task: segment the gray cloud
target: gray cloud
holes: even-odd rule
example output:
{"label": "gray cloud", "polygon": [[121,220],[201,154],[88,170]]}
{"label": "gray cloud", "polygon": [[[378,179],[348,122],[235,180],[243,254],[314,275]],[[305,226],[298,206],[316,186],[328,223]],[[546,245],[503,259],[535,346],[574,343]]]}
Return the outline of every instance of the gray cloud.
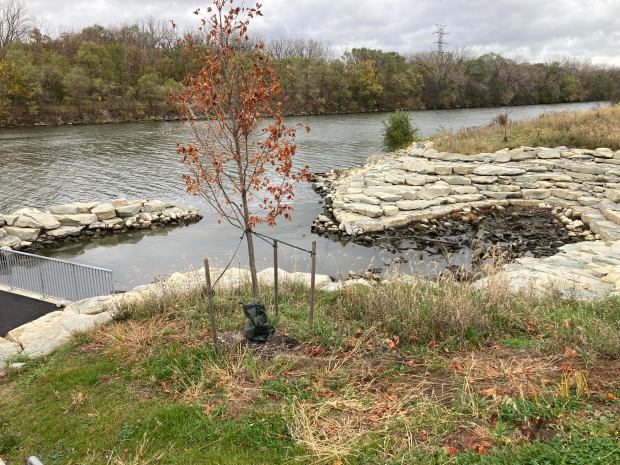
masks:
{"label": "gray cloud", "polygon": [[[564,57],[588,59],[596,63],[620,64],[620,0],[263,0],[264,17],[254,23],[254,31],[268,37],[280,36],[318,39],[328,41],[340,52],[358,46],[376,47],[405,53],[430,49],[434,40],[432,33],[436,23],[447,24],[449,47],[470,49],[475,52],[495,51],[532,60],[541,61]],[[151,15],[167,20],[171,19],[188,28],[197,20],[191,13],[196,7],[206,5],[199,0],[72,0],[26,0],[26,4],[32,14],[41,20],[46,29],[54,31],[78,28],[95,23],[106,25],[127,22],[142,16]]]}

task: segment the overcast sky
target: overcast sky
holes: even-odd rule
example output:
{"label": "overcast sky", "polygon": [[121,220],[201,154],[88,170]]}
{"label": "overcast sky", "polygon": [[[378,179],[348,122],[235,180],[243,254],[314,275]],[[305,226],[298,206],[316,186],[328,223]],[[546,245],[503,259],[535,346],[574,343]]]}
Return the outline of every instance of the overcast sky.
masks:
{"label": "overcast sky", "polygon": [[[318,39],[330,42],[339,52],[355,47],[364,46],[407,53],[432,48],[434,39],[432,33],[437,23],[447,25],[449,48],[467,48],[477,53],[497,51],[513,57],[541,61],[564,57],[586,58],[595,63],[612,63],[620,66],[620,0],[262,0],[264,17],[254,23],[253,30],[260,35]],[[196,24],[196,17],[190,13],[197,7],[205,7],[208,2],[193,0],[24,0],[30,13],[39,19],[46,30],[54,31],[79,28],[96,23],[106,25],[132,21],[137,18],[149,15],[176,22],[186,27]]]}

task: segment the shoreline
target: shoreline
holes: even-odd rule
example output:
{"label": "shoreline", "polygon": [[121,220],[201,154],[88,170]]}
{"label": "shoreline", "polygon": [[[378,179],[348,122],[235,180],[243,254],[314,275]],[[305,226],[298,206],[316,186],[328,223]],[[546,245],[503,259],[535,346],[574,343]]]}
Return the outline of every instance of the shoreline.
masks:
{"label": "shoreline", "polygon": [[[159,115],[155,116],[150,116],[143,119],[129,119],[115,118],[97,121],[70,121],[58,123],[40,121],[29,124],[10,125],[0,123],[0,129],[18,129],[47,128],[75,126],[77,127],[88,126],[111,125],[122,125],[152,123],[176,123],[181,122],[178,116]],[[349,112],[309,113],[292,113],[284,115],[289,118],[300,117],[339,116],[357,115],[378,114],[380,113],[388,114],[397,110],[376,109],[371,111]],[[601,101],[600,100],[588,101],[564,102],[550,104],[542,103],[508,106],[507,109],[516,108],[525,108],[537,106],[546,106],[551,107],[559,105],[598,104],[602,104],[606,106],[611,106],[612,102],[608,100]],[[414,112],[467,110],[486,109],[497,109],[501,111],[505,111],[506,107],[498,106],[487,106],[485,107],[452,107],[431,109],[421,108],[400,109],[403,111]]]}

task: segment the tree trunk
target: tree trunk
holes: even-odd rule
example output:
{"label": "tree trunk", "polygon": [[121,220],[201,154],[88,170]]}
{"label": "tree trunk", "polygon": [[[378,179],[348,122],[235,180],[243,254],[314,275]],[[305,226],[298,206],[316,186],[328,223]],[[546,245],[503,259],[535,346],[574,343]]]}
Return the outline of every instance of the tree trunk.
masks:
{"label": "tree trunk", "polygon": [[242,192],[242,202],[246,232],[246,238],[247,242],[249,266],[251,275],[252,293],[255,300],[260,300],[259,289],[256,266],[255,254],[253,240],[252,230],[249,222],[250,216],[246,194]]}
{"label": "tree trunk", "polygon": [[259,289],[256,266],[255,255],[253,240],[253,236],[250,229],[248,227],[248,231],[246,234],[248,253],[249,265],[251,277],[252,290],[252,294],[255,300],[260,300]]}

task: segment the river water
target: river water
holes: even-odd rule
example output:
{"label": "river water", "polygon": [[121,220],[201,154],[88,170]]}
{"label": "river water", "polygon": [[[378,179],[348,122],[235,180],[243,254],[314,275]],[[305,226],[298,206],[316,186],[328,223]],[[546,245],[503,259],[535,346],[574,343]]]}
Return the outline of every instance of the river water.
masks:
{"label": "river water", "polygon": [[[176,123],[141,123],[137,124],[23,128],[12,129],[0,128],[0,212],[7,213],[26,206],[44,208],[54,204],[77,201],[106,200],[120,197],[175,200],[198,206],[206,218],[191,226],[148,232],[137,232],[67,245],[57,249],[44,251],[44,255],[112,269],[119,289],[126,289],[164,275],[200,264],[206,255],[216,264],[227,263],[238,242],[239,232],[226,224],[219,224],[201,199],[187,195],[181,178],[184,168],[175,152],[175,144],[187,136],[187,128]],[[312,129],[310,133],[298,136],[298,161],[309,165],[313,172],[360,165],[371,155],[382,152],[381,133],[386,114],[370,114],[315,116],[288,118],[287,123],[307,123]],[[311,222],[321,211],[320,199],[307,184],[297,189],[293,222],[282,221],[276,229],[264,228],[264,232],[309,249],[312,240],[318,240],[318,272],[344,276],[351,270],[359,271],[369,267],[383,267],[395,257],[390,252],[371,247],[333,242],[310,233]],[[421,136],[428,136],[442,129],[452,130],[486,124],[504,109],[500,108],[412,111],[411,118],[419,128]],[[511,119],[523,119],[554,111],[582,110],[608,105],[605,101],[587,103],[510,107]],[[429,273],[443,266],[442,260],[435,256],[417,252],[406,257],[409,261],[400,268],[419,273]],[[309,267],[309,256],[293,249],[282,249],[280,255],[280,266],[290,271],[306,271]],[[257,253],[260,268],[271,266],[272,252],[271,246],[258,240]],[[241,253],[233,262],[238,267],[246,262],[243,246]]]}

